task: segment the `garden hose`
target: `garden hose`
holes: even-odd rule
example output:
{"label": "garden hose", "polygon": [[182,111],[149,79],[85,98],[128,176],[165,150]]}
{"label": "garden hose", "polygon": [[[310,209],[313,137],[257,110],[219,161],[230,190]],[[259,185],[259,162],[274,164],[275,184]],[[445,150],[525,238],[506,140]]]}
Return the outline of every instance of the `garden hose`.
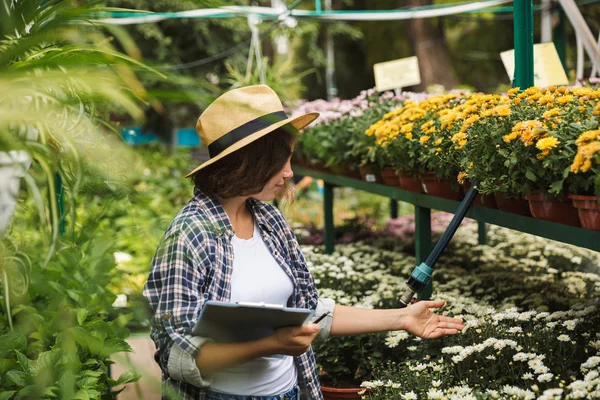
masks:
{"label": "garden hose", "polygon": [[424,262],[415,267],[407,281],[407,289],[401,297],[398,304],[398,308],[403,308],[410,304],[415,294],[423,290],[431,280],[434,266],[442,252],[447,246],[457,230],[474,200],[476,196],[478,183],[475,179],[460,204],[451,221],[434,247]]}

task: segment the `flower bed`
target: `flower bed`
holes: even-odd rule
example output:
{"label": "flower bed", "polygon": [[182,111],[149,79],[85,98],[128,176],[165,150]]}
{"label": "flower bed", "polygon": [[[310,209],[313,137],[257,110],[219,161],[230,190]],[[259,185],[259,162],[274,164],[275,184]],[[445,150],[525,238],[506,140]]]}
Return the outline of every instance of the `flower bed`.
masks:
{"label": "flower bed", "polygon": [[[440,259],[436,269],[434,297],[449,302],[442,313],[461,316],[468,324],[463,334],[427,342],[402,332],[346,338],[332,338],[316,349],[323,384],[343,386],[351,385],[369,387],[369,399],[508,398],[554,398],[552,394],[560,392],[573,398],[590,398],[599,396],[600,337],[596,328],[600,322],[598,305],[600,256],[596,253],[493,226],[488,233],[490,245],[478,246],[475,224],[469,224],[459,229],[451,247]],[[380,308],[393,308],[416,259],[405,253],[385,250],[362,243],[353,245],[339,245],[333,255],[322,254],[320,247],[308,246],[303,249],[323,297],[333,297],[341,304]]]}

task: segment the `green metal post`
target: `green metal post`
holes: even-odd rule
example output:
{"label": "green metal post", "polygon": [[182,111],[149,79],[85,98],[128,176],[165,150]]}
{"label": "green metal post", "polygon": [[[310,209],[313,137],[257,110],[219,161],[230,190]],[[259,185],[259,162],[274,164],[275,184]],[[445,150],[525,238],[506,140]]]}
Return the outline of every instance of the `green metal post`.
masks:
{"label": "green metal post", "polygon": [[518,87],[523,90],[534,85],[534,56],[533,47],[534,43],[533,28],[533,7],[532,0],[518,0],[514,2],[514,50],[515,64],[513,87]]}
{"label": "green metal post", "polygon": [[315,0],[315,10],[318,12],[322,12],[321,1],[322,0]]}
{"label": "green metal post", "polygon": [[[425,261],[432,248],[431,219],[431,209],[419,206],[415,206],[415,252],[417,265]],[[418,300],[426,300],[431,298],[433,289],[432,282],[430,282],[418,295]]]}
{"label": "green metal post", "polygon": [[334,249],[334,225],[333,202],[333,191],[334,185],[324,182],[324,226],[324,230],[325,252],[329,254],[333,253]]}
{"label": "green metal post", "polygon": [[563,9],[560,6],[556,11],[558,18],[558,24],[554,27],[553,32],[553,40],[558,54],[564,69],[567,70],[566,53],[566,31],[567,21],[565,13]]}
{"label": "green metal post", "polygon": [[390,219],[391,217],[393,219],[398,218],[398,201],[394,199],[390,199]]}
{"label": "green metal post", "polygon": [[487,243],[486,232],[486,225],[484,221],[480,220],[477,221],[478,225],[478,244],[480,245],[484,245]]}

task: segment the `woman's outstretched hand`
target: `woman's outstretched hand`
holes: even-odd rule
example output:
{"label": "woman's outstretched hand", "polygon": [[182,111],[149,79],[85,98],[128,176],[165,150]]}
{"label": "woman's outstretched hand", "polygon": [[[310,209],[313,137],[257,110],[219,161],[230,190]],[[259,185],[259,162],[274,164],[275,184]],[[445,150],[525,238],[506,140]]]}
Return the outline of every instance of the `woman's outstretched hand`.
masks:
{"label": "woman's outstretched hand", "polygon": [[419,301],[406,308],[403,317],[403,329],[412,334],[427,339],[431,339],[438,338],[442,336],[456,334],[464,328],[464,324],[460,319],[443,316],[433,313],[431,309],[444,307],[445,301]]}

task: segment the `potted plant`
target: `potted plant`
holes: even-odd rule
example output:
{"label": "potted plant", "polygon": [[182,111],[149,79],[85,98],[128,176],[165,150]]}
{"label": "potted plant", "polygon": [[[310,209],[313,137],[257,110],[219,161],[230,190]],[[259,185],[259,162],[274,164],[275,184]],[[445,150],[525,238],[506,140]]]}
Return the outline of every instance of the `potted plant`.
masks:
{"label": "potted plant", "polygon": [[[584,131],[575,141],[577,147],[577,151],[570,168],[572,174],[568,177],[572,183],[570,184],[571,193],[569,197],[573,202],[574,207],[577,209],[580,221],[584,228],[593,230],[600,231],[600,212],[599,208],[600,202],[600,129]],[[600,110],[600,106],[595,107]]]}

